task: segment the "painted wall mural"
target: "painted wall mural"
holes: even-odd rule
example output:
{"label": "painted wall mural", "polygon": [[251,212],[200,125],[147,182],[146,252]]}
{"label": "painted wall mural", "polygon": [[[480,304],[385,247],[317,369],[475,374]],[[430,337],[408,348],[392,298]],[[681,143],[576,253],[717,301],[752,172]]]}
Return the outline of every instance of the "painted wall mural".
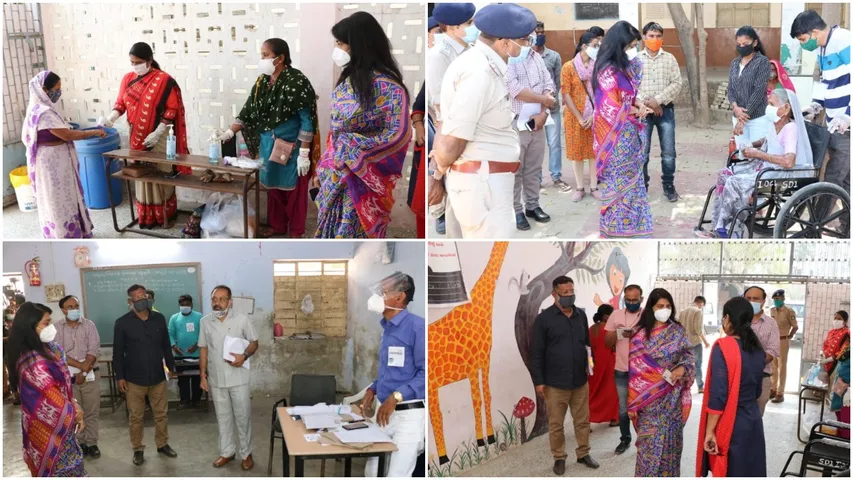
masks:
{"label": "painted wall mural", "polygon": [[528,363],[534,320],[539,313],[553,303],[551,282],[556,276],[567,275],[574,279],[578,307],[586,310],[590,321],[599,304],[621,305],[621,288],[630,283],[637,283],[647,290],[653,285],[658,251],[652,242],[555,242],[549,247],[544,243],[461,242],[456,244],[464,285],[472,285],[468,303],[451,307],[430,303],[428,345],[430,358],[428,377],[430,424],[430,476],[455,475],[498,455],[513,447],[547,433],[547,414],[544,403],[535,394]]}

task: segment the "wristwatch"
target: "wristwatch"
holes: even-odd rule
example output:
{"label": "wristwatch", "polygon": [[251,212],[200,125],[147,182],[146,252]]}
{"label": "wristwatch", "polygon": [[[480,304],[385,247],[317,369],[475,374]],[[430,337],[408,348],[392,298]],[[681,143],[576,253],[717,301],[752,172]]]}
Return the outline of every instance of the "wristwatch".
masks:
{"label": "wristwatch", "polygon": [[396,391],[392,394],[395,399],[397,403],[403,402],[403,396],[400,392]]}

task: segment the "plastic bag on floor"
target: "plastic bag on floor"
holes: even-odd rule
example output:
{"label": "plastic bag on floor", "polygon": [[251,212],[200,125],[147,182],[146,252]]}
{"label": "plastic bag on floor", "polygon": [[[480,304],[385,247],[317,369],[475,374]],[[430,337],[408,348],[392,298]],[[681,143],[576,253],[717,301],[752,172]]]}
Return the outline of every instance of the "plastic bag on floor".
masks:
{"label": "plastic bag on floor", "polygon": [[[209,196],[205,206],[200,225],[203,231],[203,238],[240,238],[244,237],[243,206],[239,197],[233,194],[224,194],[216,192]],[[249,229],[249,238],[254,237],[254,209],[249,203],[248,210],[248,216],[250,220]]]}
{"label": "plastic bag on floor", "polygon": [[[224,206],[222,212],[226,219],[226,233],[230,236],[236,238],[244,238],[244,227],[243,206],[242,201],[235,197]],[[254,238],[254,219],[255,211],[251,204],[247,202],[248,216],[248,228],[249,238]]]}
{"label": "plastic bag on floor", "polygon": [[224,206],[235,196],[231,194],[223,194],[219,192],[215,192],[208,197],[200,223],[200,227],[204,232],[205,238],[210,238],[209,235],[225,231],[227,227],[227,219],[223,211]]}

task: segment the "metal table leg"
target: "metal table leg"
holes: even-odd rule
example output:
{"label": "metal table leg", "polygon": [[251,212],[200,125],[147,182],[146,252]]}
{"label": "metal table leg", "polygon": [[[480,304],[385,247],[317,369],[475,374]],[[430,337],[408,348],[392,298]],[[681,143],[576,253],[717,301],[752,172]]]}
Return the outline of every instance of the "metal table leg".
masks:
{"label": "metal table leg", "polygon": [[304,457],[300,456],[296,456],[295,459],[295,476],[300,478],[304,477]]}
{"label": "metal table leg", "polygon": [[282,438],[282,457],[283,477],[290,477],[290,458],[285,438]]}
{"label": "metal table leg", "polygon": [[378,466],[377,475],[381,478],[386,476],[385,465],[388,458],[388,453],[384,453],[379,455],[378,462]]}
{"label": "metal table leg", "polygon": [[243,189],[242,202],[243,210],[244,232],[244,238],[249,239],[248,216],[248,198],[249,182],[250,176],[247,175],[243,177]]}
{"label": "metal table leg", "polygon": [[352,475],[352,457],[346,457],[344,460],[344,477],[351,477]]}

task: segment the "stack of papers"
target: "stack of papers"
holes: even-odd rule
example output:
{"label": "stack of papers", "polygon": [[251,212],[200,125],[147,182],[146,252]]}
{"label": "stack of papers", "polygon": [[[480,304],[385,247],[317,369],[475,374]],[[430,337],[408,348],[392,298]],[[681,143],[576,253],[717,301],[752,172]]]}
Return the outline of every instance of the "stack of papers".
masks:
{"label": "stack of papers", "polygon": [[[224,340],[223,357],[226,361],[234,361],[235,357],[231,353],[237,353],[239,354],[245,351],[248,347],[250,342],[246,339],[228,336],[226,336]],[[242,368],[246,369],[250,369],[250,359],[248,359],[243,363]]]}
{"label": "stack of papers", "polygon": [[[90,382],[95,381],[95,375],[94,371],[90,371],[86,374],[85,378],[85,382]],[[75,367],[69,365],[68,368],[72,376],[81,373],[81,370]],[[73,380],[72,378],[72,382],[73,384]]]}
{"label": "stack of papers", "polygon": [[368,424],[368,427],[354,430],[345,430],[341,428],[333,432],[336,437],[343,443],[377,443],[392,442],[392,439],[375,424]]}
{"label": "stack of papers", "polygon": [[310,430],[327,429],[335,428],[340,426],[342,422],[340,416],[330,413],[321,413],[317,414],[311,414],[301,415],[306,428]]}
{"label": "stack of papers", "polygon": [[313,406],[301,406],[291,407],[286,410],[289,415],[306,415],[327,413],[339,415],[342,414],[352,414],[352,408],[348,405],[326,405],[324,402]]}

